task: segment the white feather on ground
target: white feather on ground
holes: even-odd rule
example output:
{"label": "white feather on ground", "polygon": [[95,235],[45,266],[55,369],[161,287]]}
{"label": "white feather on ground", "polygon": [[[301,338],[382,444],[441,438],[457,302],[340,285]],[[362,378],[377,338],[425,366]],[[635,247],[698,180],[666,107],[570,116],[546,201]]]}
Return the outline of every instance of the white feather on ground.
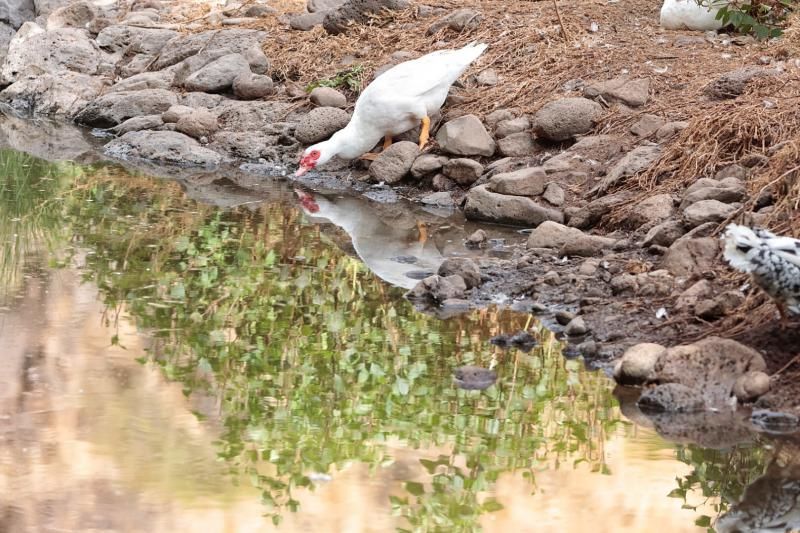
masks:
{"label": "white feather on ground", "polygon": [[750,273],[755,283],[792,314],[800,314],[800,240],[789,237],[778,236],[766,230],[760,229],[752,229],[742,225],[729,224],[723,236],[725,243],[724,256],[731,266],[740,271]]}

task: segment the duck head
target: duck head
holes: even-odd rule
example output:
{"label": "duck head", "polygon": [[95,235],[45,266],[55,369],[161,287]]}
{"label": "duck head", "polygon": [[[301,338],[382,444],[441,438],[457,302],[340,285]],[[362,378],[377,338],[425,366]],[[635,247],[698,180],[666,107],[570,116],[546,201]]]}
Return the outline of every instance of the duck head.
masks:
{"label": "duck head", "polygon": [[303,209],[309,214],[315,214],[319,212],[320,208],[313,194],[309,193],[295,187],[294,191],[298,197],[300,203]]}
{"label": "duck head", "polygon": [[330,146],[328,141],[309,146],[303,153],[299,163],[299,167],[295,173],[295,177],[300,176],[322,164],[328,162],[335,154],[335,150]]}

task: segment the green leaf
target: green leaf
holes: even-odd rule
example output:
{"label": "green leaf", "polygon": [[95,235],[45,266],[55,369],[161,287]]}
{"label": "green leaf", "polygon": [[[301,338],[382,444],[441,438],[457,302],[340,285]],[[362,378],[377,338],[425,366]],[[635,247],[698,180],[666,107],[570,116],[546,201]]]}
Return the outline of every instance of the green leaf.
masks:
{"label": "green leaf", "polygon": [[698,526],[701,527],[709,527],[711,524],[711,517],[706,515],[703,515],[696,519],[694,523]]}
{"label": "green leaf", "polygon": [[496,512],[505,509],[503,505],[495,500],[488,500],[481,505],[481,509],[486,512]]}
{"label": "green leaf", "polygon": [[425,493],[424,487],[421,483],[417,482],[407,481],[404,485],[406,490],[411,494],[418,497],[424,495]]}

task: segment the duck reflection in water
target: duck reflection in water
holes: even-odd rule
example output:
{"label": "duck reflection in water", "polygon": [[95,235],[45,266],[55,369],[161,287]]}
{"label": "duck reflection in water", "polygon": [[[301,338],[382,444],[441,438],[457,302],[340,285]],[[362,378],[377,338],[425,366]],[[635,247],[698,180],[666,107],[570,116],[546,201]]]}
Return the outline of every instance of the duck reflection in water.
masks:
{"label": "duck reflection in water", "polygon": [[383,218],[363,201],[352,197],[342,196],[328,196],[295,188],[303,212],[314,222],[327,221],[339,227],[347,233],[358,256],[374,274],[390,284],[407,289],[413,288],[420,279],[436,273],[444,258],[438,245],[429,236],[425,225],[419,221],[409,224],[408,213],[403,211],[402,216],[387,216]]}
{"label": "duck reflection in water", "polygon": [[746,487],[740,502],[732,506],[728,512],[720,516],[714,527],[717,533],[784,533],[800,531],[800,461],[800,457],[793,457],[787,466],[780,466],[777,460],[772,461],[765,474]]}

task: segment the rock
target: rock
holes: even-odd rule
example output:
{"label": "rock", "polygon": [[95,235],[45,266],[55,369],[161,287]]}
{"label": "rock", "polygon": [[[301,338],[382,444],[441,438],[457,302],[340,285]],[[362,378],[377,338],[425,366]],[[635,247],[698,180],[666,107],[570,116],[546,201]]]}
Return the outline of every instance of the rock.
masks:
{"label": "rock", "polygon": [[660,383],[678,383],[699,391],[702,395],[707,406],[721,408],[726,406],[734,385],[740,376],[752,371],[766,371],[766,365],[760,354],[754,350],[733,340],[712,336],[692,344],[676,346],[667,350],[667,353],[658,358],[655,368],[655,379]]}
{"label": "rock", "polygon": [[9,44],[5,61],[0,72],[3,84],[13,83],[22,72],[29,67],[38,67],[45,72],[51,73],[70,71],[88,75],[96,75],[103,60],[102,54],[96,44],[90,40],[86,32],[75,28],[60,28],[47,32],[33,22],[25,22]]}
{"label": "rock", "polygon": [[584,88],[584,96],[588,98],[595,98],[599,96],[608,102],[617,102],[630,107],[639,107],[647,103],[649,96],[649,79],[645,78],[635,79],[631,79],[627,76],[621,76],[611,80],[592,84]]}
{"label": "rock", "polygon": [[448,158],[443,156],[439,156],[432,154],[422,154],[416,158],[410,170],[412,176],[416,178],[421,178],[439,171],[447,163]]}
{"label": "rock", "polygon": [[190,115],[194,112],[194,108],[189,106],[181,105],[173,105],[168,108],[168,110],[162,113],[161,117],[164,123],[176,123],[182,118]]}
{"label": "rock", "polygon": [[254,74],[248,70],[241,73],[233,80],[233,92],[236,97],[243,100],[252,100],[264,98],[274,92],[273,82],[270,76]]}
{"label": "rock", "polygon": [[244,51],[242,55],[249,63],[251,72],[255,74],[260,74],[262,75],[267,73],[270,67],[268,59],[259,46],[256,45],[251,47]]}
{"label": "rock", "polygon": [[641,246],[648,247],[654,245],[668,247],[679,238],[684,235],[686,231],[682,222],[674,220],[667,220],[657,225],[650,229],[644,238]]}
{"label": "rock", "polygon": [[631,133],[640,137],[649,137],[658,131],[661,127],[665,125],[665,120],[656,115],[648,114],[644,114],[631,128]]}
{"label": "rock", "polygon": [[626,192],[620,192],[612,195],[608,195],[593,201],[573,213],[569,220],[569,226],[581,229],[587,229],[595,225],[601,218],[615,207],[626,201],[629,198],[630,194]]}
{"label": "rock", "polygon": [[467,219],[483,220],[501,223],[516,224],[535,226],[549,220],[561,223],[564,219],[563,213],[559,210],[541,205],[526,197],[505,195],[492,192],[487,189],[486,185],[480,185],[471,189],[467,195],[464,211]]}
{"label": "rock", "polygon": [[501,194],[520,196],[537,196],[542,195],[549,180],[546,173],[542,167],[529,167],[506,173],[497,174],[491,178],[487,186],[488,190]]}
{"label": "rock", "polygon": [[326,12],[337,8],[343,5],[346,0],[307,0],[307,10],[312,13],[319,12]]}
{"label": "rock", "polygon": [[552,141],[565,141],[592,130],[604,112],[601,105],[585,98],[563,98],[546,104],[534,115],[532,123],[536,135]]}
{"label": "rock", "polygon": [[137,54],[155,55],[159,53],[169,41],[180,35],[177,31],[159,28],[145,28],[119,24],[106,26],[97,34],[96,41],[99,47],[110,52],[123,52]]}
{"label": "rock", "polygon": [[675,308],[676,311],[681,311],[686,310],[693,311],[694,307],[698,302],[707,298],[712,295],[713,289],[711,283],[707,280],[703,279],[695,283],[681,294],[676,301]]}
{"label": "rock", "polygon": [[470,156],[480,155],[489,157],[493,155],[495,150],[495,143],[479,119],[474,115],[465,115],[445,123],[436,134],[436,140],[442,149],[446,152],[457,155]]}
{"label": "rock", "polygon": [[59,8],[52,12],[47,18],[46,28],[48,31],[59,28],[69,27],[83,29],[94,19],[96,15],[94,7],[91,3],[85,0],[80,0]]}
{"label": "rock", "polygon": [[565,326],[571,322],[576,317],[575,313],[563,310],[560,310],[555,313],[554,317],[555,317],[557,323],[563,326]]}
{"label": "rock", "polygon": [[209,137],[219,130],[219,125],[217,117],[212,111],[202,109],[195,109],[190,113],[182,115],[176,123],[175,130],[197,139],[204,137]]}
{"label": "rock", "polygon": [[100,78],[73,72],[62,72],[55,74],[45,73],[34,67],[18,77],[17,81],[8,87],[0,93],[0,100],[19,112],[28,115],[39,115],[72,117],[100,94],[105,87],[104,83]]}
{"label": "rock", "polygon": [[547,186],[542,196],[546,201],[552,205],[559,207],[563,205],[565,201],[565,193],[563,189],[555,182],[550,182]]}
{"label": "rock", "polygon": [[727,291],[711,299],[699,301],[695,306],[694,310],[696,316],[708,321],[712,321],[730,314],[744,302],[744,297],[739,291]]}
{"label": "rock", "polygon": [[720,240],[715,238],[706,237],[696,239],[684,238],[677,240],[669,247],[660,264],[660,268],[666,269],[675,276],[687,277],[707,271],[713,268],[717,256],[720,250]]}
{"label": "rock", "polygon": [[485,244],[488,239],[488,237],[485,231],[479,228],[465,239],[465,246],[472,248],[478,248]]}
{"label": "rock", "polygon": [[302,31],[310,31],[315,27],[322,24],[328,12],[320,11],[312,13],[305,13],[294,15],[289,18],[289,25],[291,29]]}
{"label": "rock", "polygon": [[682,209],[701,201],[710,200],[715,200],[724,203],[733,203],[743,201],[746,196],[746,190],[742,184],[735,187],[718,187],[714,186],[695,189],[692,192],[685,195],[681,205]]}
{"label": "rock", "polygon": [[108,92],[126,92],[143,90],[148,89],[161,89],[168,90],[172,85],[175,76],[169,72],[163,71],[161,72],[147,72],[135,75],[126,79],[122,80],[111,87]]}
{"label": "rock", "polygon": [[252,5],[245,10],[243,14],[246,17],[259,18],[278,13],[275,9],[269,6],[262,4],[255,4],[257,5]]}
{"label": "rock", "polygon": [[497,377],[496,371],[474,366],[463,366],[454,370],[453,375],[453,382],[460,388],[466,390],[483,390],[488,388],[496,381]]}
{"label": "rock", "polygon": [[411,300],[431,300],[434,302],[442,302],[449,299],[456,298],[462,298],[467,288],[465,282],[460,276],[454,275],[444,277],[437,275],[426,277],[421,281],[404,296]]}
{"label": "rock", "polygon": [[335,89],[328,87],[317,87],[312,90],[309,96],[310,101],[314,104],[321,107],[330,107],[343,108],[347,107],[347,100],[345,95]]}
{"label": "rock", "polygon": [[[292,123],[302,122],[302,118],[297,115],[290,115],[293,106],[288,102],[270,101],[242,101],[227,99],[222,99],[219,105],[213,109],[217,115],[222,130],[245,132],[266,132],[271,134],[278,133],[282,135],[287,133],[283,125],[287,119],[291,119]],[[184,100],[184,105],[188,105],[189,100]],[[297,135],[289,132],[291,137]]]}
{"label": "rock", "polygon": [[149,89],[130,92],[123,91],[106,93],[93,100],[76,115],[76,122],[94,127],[105,128],[117,125],[132,117],[162,113],[177,103],[177,96],[172,92],[161,89]]}
{"label": "rock", "polygon": [[162,50],[153,66],[153,70],[160,70],[181,63],[202,51],[204,59],[198,63],[200,68],[209,62],[226,55],[235,54],[243,54],[254,46],[259,46],[267,38],[267,33],[259,30],[243,29],[227,29],[223,31],[215,29],[193,34],[179,35],[169,41]]}
{"label": "rock", "polygon": [[10,43],[16,33],[13,27],[1,21],[0,22],[0,66],[4,62]]}
{"label": "rock", "polygon": [[215,60],[214,60],[187,77],[183,82],[183,87],[190,91],[209,92],[217,92],[222,91],[231,87],[235,79],[242,74],[250,72],[248,61],[239,53],[225,55]]}
{"label": "rock", "polygon": [[438,276],[447,277],[453,275],[458,275],[464,280],[467,290],[481,285],[481,276],[480,271],[475,263],[472,259],[455,257],[445,259],[440,266],[437,272]]}
{"label": "rock", "polygon": [[649,197],[637,204],[636,208],[632,210],[628,218],[629,223],[633,226],[637,228],[647,224],[659,223],[669,218],[674,214],[675,210],[673,199],[670,194],[663,193]]}
{"label": "rock", "polygon": [[33,20],[36,16],[34,2],[31,0],[5,0],[0,3],[0,19],[15,29],[20,28],[25,22]]}
{"label": "rock", "polygon": [[754,401],[765,394],[770,391],[770,379],[768,375],[761,371],[752,371],[746,373],[738,378],[733,387],[733,393],[740,402],[745,403],[749,403]]}
{"label": "rock", "polygon": [[498,122],[495,131],[495,136],[497,139],[501,139],[515,133],[523,132],[530,129],[531,125],[530,120],[526,117],[520,117],[518,118],[507,119]]}
{"label": "rock", "polygon": [[610,169],[599,185],[592,190],[590,194],[604,194],[621,183],[626,178],[637,174],[645,170],[658,160],[661,154],[661,147],[658,145],[643,145],[635,148],[628,153]]}
{"label": "rock", "polygon": [[600,254],[605,247],[601,241],[597,238],[592,236],[583,235],[575,240],[568,241],[559,249],[559,257],[592,257]]}
{"label": "rock", "polygon": [[452,208],[456,207],[456,202],[450,192],[442,191],[441,192],[437,192],[426,195],[421,199],[421,204],[430,206]]}
{"label": "rock", "polygon": [[618,372],[615,372],[614,377],[617,382],[624,385],[639,385],[652,381],[655,376],[655,366],[659,357],[666,353],[667,349],[659,344],[649,343],[641,343],[628,348],[622,356]]}
{"label": "rock", "polygon": [[[728,179],[732,179],[740,181],[745,181],[747,178],[747,169],[743,166],[736,164],[731,164],[720,169],[715,175],[715,180],[722,181]],[[733,186],[736,186],[735,181]]]}
{"label": "rock", "polygon": [[394,144],[379,154],[378,158],[370,164],[369,173],[377,182],[384,182],[388,184],[395,184],[402,180],[409,172],[415,159],[419,153],[419,149],[417,144],[406,141],[402,141]]}
{"label": "rock", "polygon": [[339,7],[327,13],[324,19],[323,24],[324,29],[330,34],[335,34],[345,33],[351,24],[364,24],[368,22],[372,16],[380,13],[386,10],[390,11],[406,9],[410,5],[409,0],[347,0]]}
{"label": "rock", "polygon": [[689,123],[684,121],[677,121],[673,122],[669,122],[660,127],[656,132],[656,140],[661,141],[667,140],[688,127]]}
{"label": "rock", "polygon": [[527,132],[517,132],[509,135],[497,141],[497,148],[501,155],[508,157],[524,157],[530,155],[534,152],[535,146],[532,136]]}
{"label": "rock", "polygon": [[471,185],[480,178],[484,169],[483,165],[473,160],[465,158],[456,158],[448,161],[444,164],[443,171],[444,175],[451,179],[460,185],[465,186]]}
{"label": "rock", "polygon": [[496,86],[499,82],[499,77],[494,69],[489,68],[479,73],[476,77],[476,81],[478,85],[483,86]]}
{"label": "rock", "polygon": [[579,316],[570,321],[565,327],[564,334],[570,337],[585,335],[589,330],[585,323],[584,319]]}
{"label": "rock", "polygon": [[500,122],[513,119],[517,116],[515,114],[512,110],[506,109],[499,109],[488,114],[485,118],[487,124],[491,127],[498,126]]}
{"label": "rock", "polygon": [[295,135],[298,141],[304,144],[312,144],[326,139],[339,130],[345,127],[350,119],[350,115],[345,111],[341,109],[330,107],[319,107],[312,110],[300,120]]}
{"label": "rock", "polygon": [[718,78],[705,87],[704,92],[707,96],[717,99],[723,99],[734,98],[744,93],[745,88],[751,80],[762,77],[777,76],[781,74],[781,70],[755,66],[747,66],[727,73]]}
{"label": "rock", "polygon": [[151,130],[161,128],[164,124],[164,122],[160,115],[149,115],[145,116],[135,117],[127,120],[111,129],[116,135],[120,136],[133,131]]}
{"label": "rock", "polygon": [[217,153],[202,146],[195,140],[181,133],[168,131],[139,131],[128,133],[106,144],[104,151],[107,156],[125,160],[145,159],[154,163],[183,166],[217,167],[222,161],[222,157]]}
{"label": "rock", "polygon": [[702,397],[692,389],[679,383],[667,383],[645,390],[640,397],[637,403],[640,409],[646,412],[662,412],[685,413],[693,413],[703,411],[706,407]]}
{"label": "rock", "polygon": [[454,11],[446,15],[433,23],[426,31],[426,35],[432,35],[445,28],[449,29],[456,32],[461,32],[465,30],[473,30],[478,28],[482,20],[482,16],[479,12],[466,8],[462,8]]}
{"label": "rock", "polygon": [[695,203],[683,210],[683,218],[687,225],[692,228],[708,222],[714,222],[719,223],[724,221],[738,209],[737,205],[726,204],[716,200],[704,200]]}

